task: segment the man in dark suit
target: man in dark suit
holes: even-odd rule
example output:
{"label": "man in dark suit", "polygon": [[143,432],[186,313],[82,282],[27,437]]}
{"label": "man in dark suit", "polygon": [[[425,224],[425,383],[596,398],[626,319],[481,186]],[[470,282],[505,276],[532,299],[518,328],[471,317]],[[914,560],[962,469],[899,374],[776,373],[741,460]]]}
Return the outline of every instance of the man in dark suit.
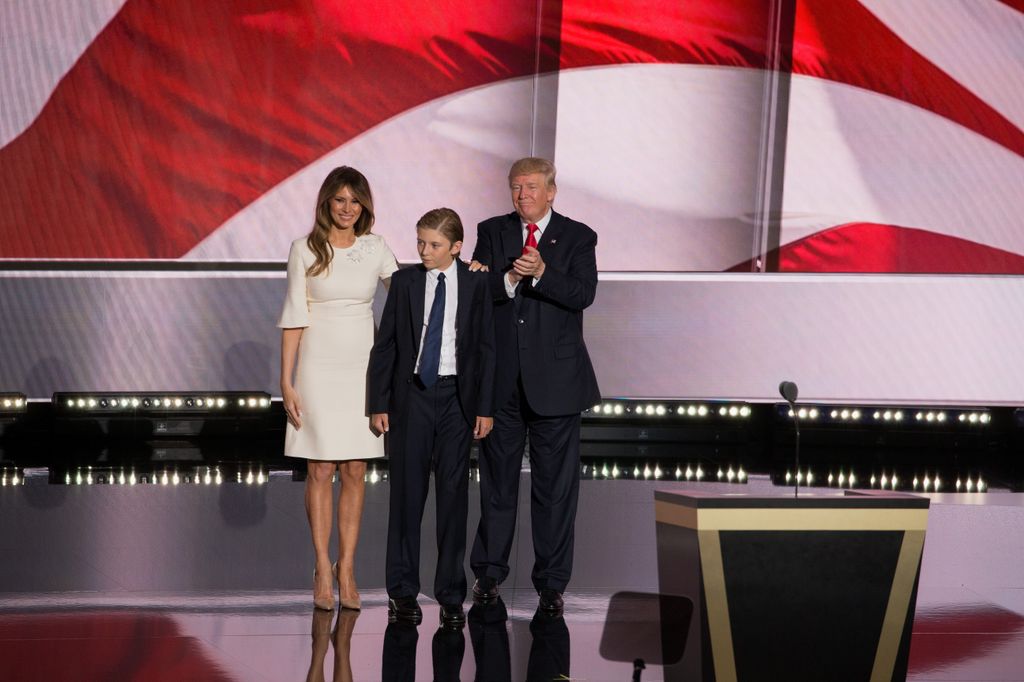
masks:
{"label": "man in dark suit", "polygon": [[514,162],[508,177],[515,212],[480,222],[473,266],[488,270],[493,301],[497,360],[494,433],[483,443],[480,467],[482,517],[470,557],[475,577],[474,598],[486,601],[497,597],[497,585],[509,574],[508,560],[515,530],[519,479],[525,442],[529,433],[532,490],[531,505],[535,561],[531,576],[543,610],[557,613],[572,570],[574,528],[579,482],[579,443],[581,412],[601,399],[599,389],[583,338],[583,311],[593,302],[597,284],[596,233],[587,226],[554,212],[551,207],[556,193],[555,168],[548,160],[530,157]]}
{"label": "man in dark suit", "polygon": [[390,504],[386,574],[390,619],[418,623],[423,614],[416,600],[419,590],[420,529],[432,463],[435,471],[438,558],[433,594],[441,606],[441,624],[458,627],[466,623],[462,604],[468,591],[464,566],[468,504],[469,451],[473,438],[485,438],[492,428],[495,359],[492,297],[486,275],[472,272],[456,257],[462,245],[463,227],[456,212],[443,208],[427,212],[417,225],[417,244],[423,265],[397,271],[393,276],[369,364],[369,406],[372,426],[378,433],[389,432],[389,470]]}

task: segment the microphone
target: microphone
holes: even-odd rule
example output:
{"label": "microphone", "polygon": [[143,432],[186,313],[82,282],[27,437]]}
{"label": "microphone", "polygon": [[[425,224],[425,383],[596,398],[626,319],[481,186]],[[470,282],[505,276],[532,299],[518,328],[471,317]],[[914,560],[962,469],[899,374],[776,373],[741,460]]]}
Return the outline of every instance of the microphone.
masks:
{"label": "microphone", "polygon": [[799,452],[800,438],[798,412],[797,413],[796,402],[798,395],[798,388],[795,382],[784,380],[779,385],[779,392],[784,399],[789,403],[792,413],[795,430],[795,448],[794,467],[796,472],[795,477],[794,497],[798,497],[799,483]]}
{"label": "microphone", "polygon": [[795,382],[789,381],[782,381],[779,385],[779,392],[786,401],[792,405],[796,402],[798,395],[798,388]]}

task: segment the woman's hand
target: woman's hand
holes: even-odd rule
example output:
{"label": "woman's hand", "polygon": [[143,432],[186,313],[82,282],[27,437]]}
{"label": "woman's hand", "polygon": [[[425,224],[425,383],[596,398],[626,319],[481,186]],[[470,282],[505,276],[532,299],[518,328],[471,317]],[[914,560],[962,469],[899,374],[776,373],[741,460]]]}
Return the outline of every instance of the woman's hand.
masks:
{"label": "woman's hand", "polygon": [[282,385],[282,395],[283,403],[287,416],[289,422],[297,429],[301,428],[302,407],[300,398],[296,390],[290,385]]}
{"label": "woman's hand", "polygon": [[469,265],[469,270],[472,272],[481,271],[485,272],[489,272],[489,267],[475,260],[472,260]]}

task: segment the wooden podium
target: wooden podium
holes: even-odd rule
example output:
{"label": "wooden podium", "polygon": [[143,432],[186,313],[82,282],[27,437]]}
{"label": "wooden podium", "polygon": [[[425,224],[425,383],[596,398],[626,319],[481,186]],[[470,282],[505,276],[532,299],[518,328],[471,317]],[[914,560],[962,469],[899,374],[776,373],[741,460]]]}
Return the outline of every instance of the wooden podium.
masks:
{"label": "wooden podium", "polygon": [[663,648],[683,649],[681,660],[665,668],[665,680],[798,682],[905,680],[929,499],[901,493],[848,492],[834,495],[802,494],[798,497],[762,497],[655,491],[659,584],[661,594],[685,597],[693,602],[693,617],[684,632],[662,632]]}

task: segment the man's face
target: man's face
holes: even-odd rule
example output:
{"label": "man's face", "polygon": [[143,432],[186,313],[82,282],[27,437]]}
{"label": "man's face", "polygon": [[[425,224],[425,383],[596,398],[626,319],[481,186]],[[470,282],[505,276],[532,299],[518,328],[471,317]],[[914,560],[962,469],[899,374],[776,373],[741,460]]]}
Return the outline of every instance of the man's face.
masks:
{"label": "man's face", "polygon": [[547,186],[545,177],[543,173],[532,173],[514,177],[510,184],[512,200],[516,211],[523,221],[527,223],[537,223],[548,211],[556,194],[556,188]]}

